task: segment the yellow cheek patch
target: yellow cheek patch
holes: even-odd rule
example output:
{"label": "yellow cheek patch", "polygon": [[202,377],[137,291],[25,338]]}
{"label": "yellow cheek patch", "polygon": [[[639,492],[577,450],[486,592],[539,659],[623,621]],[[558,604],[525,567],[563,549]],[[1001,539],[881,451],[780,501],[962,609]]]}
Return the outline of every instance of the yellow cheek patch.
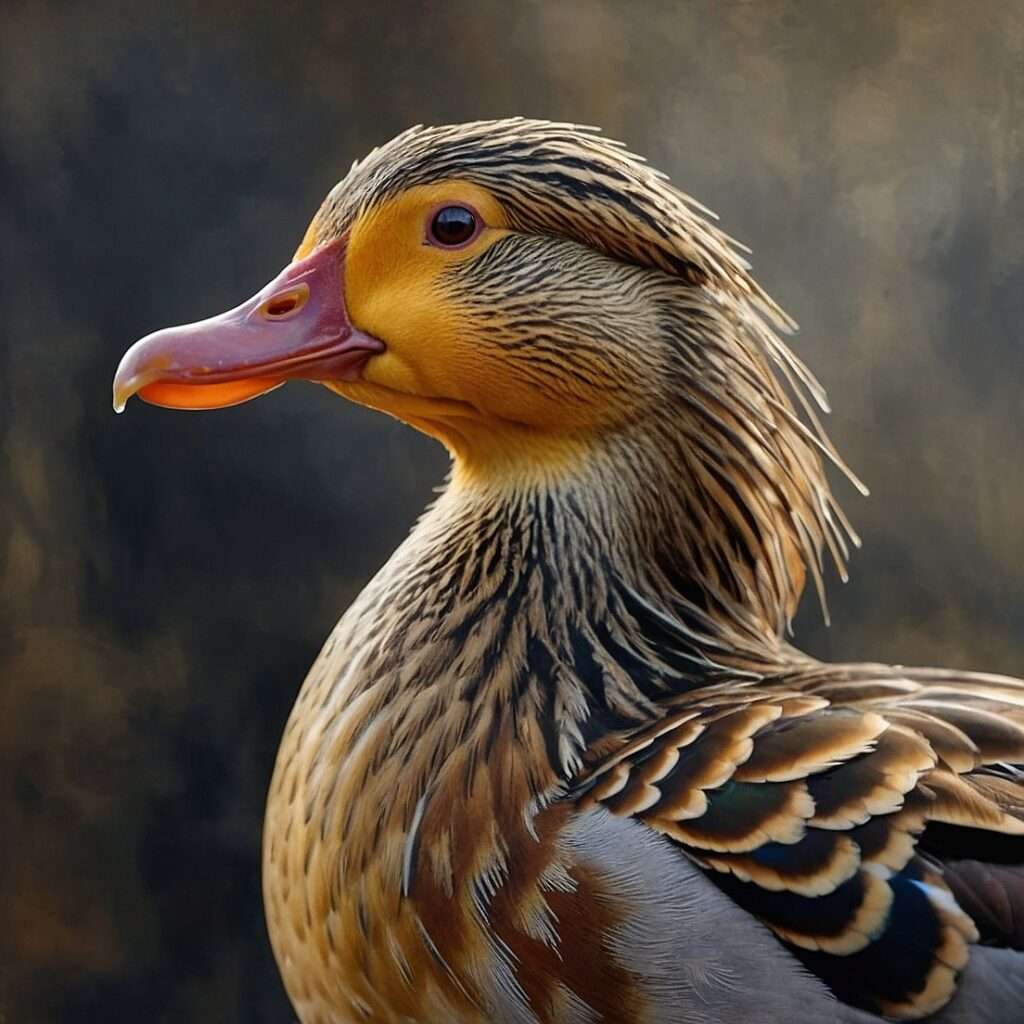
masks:
{"label": "yellow cheek patch", "polygon": [[[354,327],[383,342],[386,349],[368,361],[358,382],[330,382],[332,389],[352,400],[389,413],[443,442],[455,455],[466,481],[489,474],[519,478],[525,473],[559,473],[576,464],[585,434],[622,414],[606,389],[561,372],[556,360],[525,367],[522,357],[511,354],[498,335],[521,337],[523,326],[503,323],[492,309],[484,326],[477,308],[453,286],[454,272],[511,233],[504,209],[488,191],[466,181],[412,186],[360,213],[348,229],[343,287],[349,318]],[[432,242],[428,234],[434,215],[447,205],[470,207],[484,223],[480,234],[462,248],[448,248]],[[299,247],[297,258],[312,252],[323,240],[323,226],[316,217]],[[602,367],[595,364],[592,375],[599,380]]]}
{"label": "yellow cheek patch", "polygon": [[[440,283],[446,272],[459,264],[473,259],[508,233],[507,220],[501,206],[486,190],[467,182],[451,181],[445,183],[412,187],[361,214],[351,228],[346,257],[345,288],[347,306],[352,325],[384,342],[388,351],[367,365],[366,379],[385,386],[426,396],[462,397],[460,383],[469,367],[455,298]],[[469,205],[485,223],[479,236],[463,248],[446,249],[428,241],[429,224],[436,212],[447,205]]]}

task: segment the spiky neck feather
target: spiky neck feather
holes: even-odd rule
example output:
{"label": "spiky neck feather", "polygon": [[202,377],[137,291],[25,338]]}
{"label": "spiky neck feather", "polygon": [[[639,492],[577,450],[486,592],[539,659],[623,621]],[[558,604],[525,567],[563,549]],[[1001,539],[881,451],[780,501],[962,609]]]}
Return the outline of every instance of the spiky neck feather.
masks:
{"label": "spiky neck feather", "polygon": [[[626,342],[648,352],[657,387],[621,421],[588,431],[536,431],[519,424],[474,423],[471,418],[429,429],[447,444],[454,458],[453,493],[499,506],[510,502],[531,508],[573,504],[583,514],[560,524],[562,529],[591,531],[591,547],[578,556],[616,568],[634,564],[641,589],[649,579],[654,603],[688,620],[694,609],[709,616],[708,636],[720,634],[738,653],[751,647],[747,634],[772,647],[788,628],[810,573],[823,604],[822,555],[828,549],[843,576],[849,541],[858,542],[829,488],[821,454],[837,463],[857,483],[830,446],[786,361],[780,360],[783,374],[805,407],[814,431],[802,422],[771,367],[757,330],[706,295],[696,295],[667,278],[654,279],[622,320],[623,331],[636,321],[657,321],[655,337]],[[803,368],[786,350],[794,367]]]}
{"label": "spiky neck feather", "polygon": [[[424,734],[439,723],[446,742],[405,729],[381,728],[372,764],[384,763],[405,743],[422,741],[433,765],[443,761],[453,744],[475,738],[485,759],[498,732],[509,724],[538,746],[523,761],[536,766],[529,790],[540,797],[555,780],[571,777],[586,747],[599,737],[658,717],[658,699],[703,684],[723,672],[765,673],[790,658],[782,629],[802,586],[793,542],[782,533],[783,514],[756,525],[739,484],[719,479],[684,442],[639,423],[596,447],[576,446],[572,461],[519,477],[511,464],[490,475],[457,462],[448,487],[339,624],[324,653],[344,649],[348,663],[341,675],[326,673],[317,697],[325,706],[361,704],[367,724],[391,718],[390,708],[416,708],[415,721]],[[717,495],[722,504],[705,509],[709,494]]]}

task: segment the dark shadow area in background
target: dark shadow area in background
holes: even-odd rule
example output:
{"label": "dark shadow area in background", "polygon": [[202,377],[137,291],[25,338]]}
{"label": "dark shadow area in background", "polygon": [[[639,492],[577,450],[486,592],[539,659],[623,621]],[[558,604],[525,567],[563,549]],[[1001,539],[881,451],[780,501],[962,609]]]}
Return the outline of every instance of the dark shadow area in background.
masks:
{"label": "dark shadow area in background", "polygon": [[794,345],[831,390],[835,442],[875,491],[867,503],[837,484],[866,543],[845,589],[833,581],[831,632],[809,602],[799,622],[798,643],[822,657],[942,663],[1024,673],[1022,384],[1024,297],[1024,13],[1008,2],[949,3],[541,3],[171,5],[151,3],[6,4],[0,54],[3,334],[0,369],[4,472],[0,479],[0,736],[7,781],[0,1017],[15,1022],[117,1020],[274,1022],[292,1020],[265,938],[259,884],[261,810],[280,731],[303,674],[340,611],[398,542],[446,471],[443,451],[389,420],[360,411],[310,385],[292,385],[243,409],[189,416],[132,404],[123,418],[110,412],[110,376],[126,345],[157,326],[200,318],[248,296],[286,262],[322,196],[355,158],[409,124],[522,114],[602,124],[723,215],[724,228],[754,247],[757,275],[804,327]]}

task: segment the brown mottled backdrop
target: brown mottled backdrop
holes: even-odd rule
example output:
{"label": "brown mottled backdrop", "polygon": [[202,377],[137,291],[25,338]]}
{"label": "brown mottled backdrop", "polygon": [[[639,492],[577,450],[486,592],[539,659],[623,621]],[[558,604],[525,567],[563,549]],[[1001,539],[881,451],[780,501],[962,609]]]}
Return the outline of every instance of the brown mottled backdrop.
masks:
{"label": "brown mottled backdrop", "polygon": [[278,737],[304,671],[339,613],[399,540],[446,471],[444,452],[401,426],[300,383],[239,409],[189,416],[132,403],[123,418],[110,412],[110,377],[125,346],[153,328],[214,313],[249,295],[287,261],[319,199],[356,157],[405,126],[520,113],[597,124],[629,143],[722,215],[725,228],[754,247],[758,276],[803,326],[794,344],[831,390],[833,438],[874,491],[869,501],[838,485],[866,543],[848,586],[831,586],[834,626],[826,632],[812,603],[804,610],[797,639],[821,656],[950,664],[1024,673],[1024,347],[1024,6],[1014,0],[927,2],[575,2],[331,3],[4,2],[0,28],[1,473],[0,478],[0,850],[0,1021],[291,1021],[264,933],[258,868],[262,805]]}

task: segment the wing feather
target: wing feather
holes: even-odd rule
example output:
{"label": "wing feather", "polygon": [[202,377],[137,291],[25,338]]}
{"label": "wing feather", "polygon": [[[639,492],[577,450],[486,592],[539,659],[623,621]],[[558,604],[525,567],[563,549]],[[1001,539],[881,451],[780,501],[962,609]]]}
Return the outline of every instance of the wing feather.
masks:
{"label": "wing feather", "polygon": [[[619,738],[618,748],[592,766],[573,793],[581,807],[601,805],[614,814],[636,817],[680,846],[726,894],[758,918],[844,1001],[899,1019],[915,1019],[938,1011],[952,996],[980,924],[985,939],[1012,946],[1024,933],[1024,688],[1023,682],[999,676],[884,667],[803,663],[796,670],[760,680],[728,680],[667,699],[665,720]],[[949,859],[943,851],[957,849],[951,834],[998,836],[1002,866]]]}

